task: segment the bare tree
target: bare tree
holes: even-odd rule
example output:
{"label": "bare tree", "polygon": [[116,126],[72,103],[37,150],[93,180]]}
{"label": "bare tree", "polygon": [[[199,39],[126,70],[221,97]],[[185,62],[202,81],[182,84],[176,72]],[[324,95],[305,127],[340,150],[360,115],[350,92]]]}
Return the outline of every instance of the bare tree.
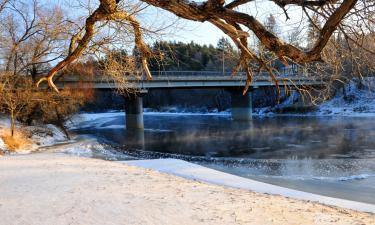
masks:
{"label": "bare tree", "polygon": [[[359,30],[353,30],[350,25],[354,19],[365,32],[373,30],[373,20],[360,21],[365,17],[373,16],[374,2],[365,0],[341,0],[337,1],[315,0],[308,1],[294,0],[270,0],[283,10],[287,19],[291,18],[286,7],[291,6],[300,8],[309,19],[312,14],[318,14],[322,21],[322,26],[319,30],[319,36],[310,49],[302,49],[284,41],[276,35],[270,32],[254,15],[241,11],[243,7],[255,2],[251,0],[235,0],[231,1],[219,0],[209,0],[201,2],[173,0],[168,1],[152,0],[142,0],[141,2],[169,11],[182,18],[189,20],[203,22],[209,22],[221,30],[231,38],[241,52],[241,59],[233,70],[234,75],[242,67],[248,75],[248,85],[253,77],[253,72],[249,65],[254,60],[258,65],[257,72],[264,68],[273,76],[273,71],[256,53],[248,44],[249,33],[243,30],[248,28],[269,51],[273,52],[286,66],[291,62],[300,64],[323,61],[322,54],[323,50],[336,30],[344,30],[347,37],[353,38],[352,34],[360,32]],[[130,25],[134,36],[134,41],[141,54],[143,69],[148,78],[152,78],[147,65],[147,60],[151,57],[152,53],[143,40],[141,26],[134,15],[134,11],[129,10],[121,0],[100,0],[97,8],[87,17],[84,31],[78,34],[76,39],[72,41],[73,49],[69,55],[52,69],[47,76],[38,82],[48,81],[49,85],[57,91],[52,79],[56,73],[75,60],[82,54],[95,34],[96,24],[108,21],[121,21]],[[274,76],[273,81],[277,82]]]}
{"label": "bare tree", "polygon": [[10,1],[11,0],[1,0],[0,3],[0,13],[1,13]]}
{"label": "bare tree", "polygon": [[10,118],[11,126],[10,130],[12,138],[15,132],[15,123],[19,116],[32,108],[32,104],[35,104],[33,97],[32,88],[32,83],[28,80],[24,78],[15,76],[12,74],[1,73],[0,76],[0,112],[4,112],[9,114]]}
{"label": "bare tree", "polygon": [[78,106],[82,105],[82,102],[88,98],[91,93],[79,88],[77,91],[67,90],[58,95],[50,90],[35,90],[35,81],[48,70],[55,61],[65,56],[68,52],[68,45],[72,31],[72,20],[68,19],[60,8],[55,6],[44,6],[37,0],[14,1],[10,0],[3,9],[0,14],[0,99],[1,111],[9,114],[11,122],[11,134],[14,134],[16,120],[23,122],[31,122],[30,118],[38,114],[38,119],[47,122],[55,121],[63,129],[62,122],[70,114],[76,112]]}
{"label": "bare tree", "polygon": [[64,17],[61,9],[57,7],[46,8],[41,6],[38,0],[31,1],[10,1],[7,8],[0,16],[0,30],[2,39],[0,43],[0,53],[3,63],[3,70],[7,72],[11,72],[18,75],[31,75],[34,81],[36,80],[38,75],[43,72],[55,61],[64,56],[69,33],[68,22]]}

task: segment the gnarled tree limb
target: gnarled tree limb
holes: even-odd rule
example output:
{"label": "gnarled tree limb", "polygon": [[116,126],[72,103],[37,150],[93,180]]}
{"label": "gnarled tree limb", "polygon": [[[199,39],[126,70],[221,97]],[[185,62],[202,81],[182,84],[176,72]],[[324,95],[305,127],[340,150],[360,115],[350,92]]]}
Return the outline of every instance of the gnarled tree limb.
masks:
{"label": "gnarled tree limb", "polygon": [[[272,79],[277,82],[271,68],[268,68],[266,63],[251,50],[247,44],[247,40],[248,34],[241,29],[242,26],[246,27],[255,34],[260,41],[268,50],[272,52],[285,64],[290,60],[294,62],[302,64],[322,60],[321,53],[332,35],[342,21],[355,6],[359,0],[270,0],[285,10],[284,7],[288,5],[295,5],[303,8],[308,7],[315,9],[322,7],[333,5],[331,14],[327,18],[318,38],[313,46],[310,50],[304,50],[285,42],[274,34],[268,31],[266,27],[253,16],[234,9],[237,7],[252,2],[252,0],[234,0],[227,4],[222,0],[208,0],[204,2],[197,2],[185,0],[140,0],[140,1],[168,11],[182,18],[194,21],[209,22],[216,26],[230,37],[241,52],[241,60],[234,69],[234,74],[241,67],[247,71],[249,80],[253,77],[252,72],[247,70],[250,60],[256,60],[261,68],[263,68],[270,72]],[[46,79],[50,86],[57,90],[56,86],[53,83],[53,75],[80,56],[94,35],[96,22],[110,20],[123,20],[129,22],[134,29],[135,43],[141,54],[142,60],[142,66],[149,80],[151,75],[148,69],[147,60],[152,54],[150,50],[142,39],[142,34],[139,22],[132,16],[126,12],[119,10],[117,6],[119,0],[100,0],[100,6],[86,19],[85,32],[78,42],[74,50],[62,61],[53,68],[45,78],[41,79],[38,84]]]}
{"label": "gnarled tree limb", "polygon": [[151,56],[151,52],[147,45],[144,43],[140,26],[138,22],[134,17],[126,12],[117,10],[117,2],[114,0],[101,0],[99,6],[86,20],[84,34],[81,38],[79,38],[80,34],[78,34],[72,38],[68,55],[65,59],[58,63],[55,67],[50,70],[46,77],[41,78],[37,83],[38,87],[42,82],[47,81],[49,86],[58,92],[58,88],[56,86],[53,81],[54,76],[61,70],[69,64],[80,57],[88,46],[95,33],[95,24],[100,21],[121,20],[126,21],[130,23],[134,30],[135,43],[141,52],[142,60],[142,65],[148,79],[152,79],[147,63],[147,59]]}

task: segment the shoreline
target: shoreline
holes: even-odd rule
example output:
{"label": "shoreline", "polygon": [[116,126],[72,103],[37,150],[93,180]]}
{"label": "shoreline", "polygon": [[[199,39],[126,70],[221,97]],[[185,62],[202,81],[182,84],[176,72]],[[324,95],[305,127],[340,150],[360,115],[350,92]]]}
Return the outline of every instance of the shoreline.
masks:
{"label": "shoreline", "polygon": [[315,202],[299,200],[275,195],[263,194],[255,192],[194,181],[148,169],[127,165],[120,163],[88,158],[82,158],[56,153],[34,153],[36,154],[4,156],[0,158],[0,192],[0,212],[3,223],[7,224],[27,222],[27,224],[65,224],[70,223],[83,224],[181,224],[181,220],[185,224],[338,224],[375,224],[375,215],[342,208],[323,205]]}
{"label": "shoreline", "polygon": [[176,159],[155,159],[151,160],[119,161],[125,164],[150,169],[196,181],[199,181],[231,188],[237,188],[262,193],[287,197],[319,203],[336,207],[340,207],[359,211],[373,213],[375,216],[375,204],[367,203],[321,195],[289,188],[278,185],[272,184],[238,176],[202,166],[182,160]]}

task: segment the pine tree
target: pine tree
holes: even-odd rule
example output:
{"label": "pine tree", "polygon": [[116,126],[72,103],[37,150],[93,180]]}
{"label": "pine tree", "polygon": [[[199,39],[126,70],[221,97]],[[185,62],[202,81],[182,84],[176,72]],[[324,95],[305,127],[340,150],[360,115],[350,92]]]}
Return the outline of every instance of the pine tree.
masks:
{"label": "pine tree", "polygon": [[265,26],[268,31],[276,35],[278,35],[280,33],[280,29],[279,25],[278,25],[275,17],[271,14],[267,17],[267,18],[265,22]]}
{"label": "pine tree", "polygon": [[320,33],[321,25],[317,15],[315,15],[311,17],[311,21],[309,23],[307,35],[307,48],[312,48],[315,42],[319,37]]}

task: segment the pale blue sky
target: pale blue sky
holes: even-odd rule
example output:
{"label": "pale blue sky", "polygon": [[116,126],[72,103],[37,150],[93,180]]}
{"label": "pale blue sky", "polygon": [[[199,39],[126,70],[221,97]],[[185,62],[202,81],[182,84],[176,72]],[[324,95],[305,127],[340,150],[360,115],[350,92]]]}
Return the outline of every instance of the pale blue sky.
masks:
{"label": "pale blue sky", "polygon": [[[179,19],[171,13],[158,9],[157,11],[154,7],[150,7],[142,13],[140,19],[141,23],[150,27],[160,27],[173,24],[172,28],[163,30],[164,35],[158,38],[166,40],[173,40],[187,42],[193,41],[202,44],[211,44],[216,45],[219,38],[226,36],[219,29],[206,22],[205,23],[195,22]],[[288,11],[293,19],[285,23],[285,17],[281,9],[277,7],[271,2],[262,0],[258,0],[253,2],[250,6],[242,9],[241,10],[250,14],[262,21],[271,13],[276,17],[279,24],[282,36],[286,36],[289,31],[300,23],[301,13],[301,9],[291,8]],[[77,4],[77,0],[42,0],[46,4],[57,4],[64,7],[70,4]],[[83,13],[75,10],[78,9],[69,9],[67,13]],[[98,0],[81,0],[88,2],[98,2]],[[195,0],[199,2],[204,0]]]}
{"label": "pale blue sky", "polygon": [[[272,13],[276,18],[277,22],[280,27],[280,36],[286,38],[293,28],[300,26],[305,28],[306,24],[302,23],[301,24],[302,12],[300,8],[292,7],[287,8],[291,19],[287,21],[285,19],[285,15],[281,9],[272,2],[264,0],[257,0],[241,9],[242,12],[245,12],[256,17],[261,22],[265,21],[268,16]],[[203,23],[199,22],[188,21],[183,19],[179,19],[176,26],[173,27],[172,35],[164,35],[162,39],[174,40],[186,42],[193,41],[202,44],[211,44],[216,45],[218,39],[226,35],[220,30],[208,22]],[[177,17],[169,13],[162,10],[156,10],[152,8],[145,12],[141,20],[145,24],[169,23],[172,21],[176,21]]]}

